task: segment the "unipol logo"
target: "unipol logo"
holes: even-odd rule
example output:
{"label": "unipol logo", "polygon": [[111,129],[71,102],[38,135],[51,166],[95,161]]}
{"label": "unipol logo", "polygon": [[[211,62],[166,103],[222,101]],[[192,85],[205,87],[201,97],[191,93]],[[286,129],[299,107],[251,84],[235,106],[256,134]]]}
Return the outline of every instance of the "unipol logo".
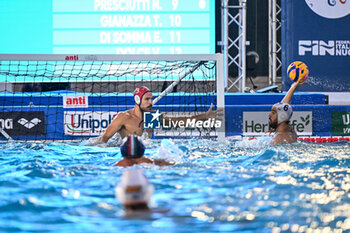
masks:
{"label": "unipol logo", "polygon": [[350,14],[350,0],[305,0],[306,3],[313,12],[325,18],[334,19],[341,18],[346,16]]}
{"label": "unipol logo", "polygon": [[310,53],[314,56],[324,56],[327,54],[334,56],[335,54],[335,41],[331,40],[327,42],[320,40],[299,40],[298,49],[298,53],[300,56],[304,56],[307,52],[312,52]]}
{"label": "unipol logo", "polygon": [[27,119],[23,118],[22,118],[18,120],[18,123],[29,129],[30,129],[37,125],[41,122],[41,120],[37,118],[33,118],[32,120],[28,121]]}

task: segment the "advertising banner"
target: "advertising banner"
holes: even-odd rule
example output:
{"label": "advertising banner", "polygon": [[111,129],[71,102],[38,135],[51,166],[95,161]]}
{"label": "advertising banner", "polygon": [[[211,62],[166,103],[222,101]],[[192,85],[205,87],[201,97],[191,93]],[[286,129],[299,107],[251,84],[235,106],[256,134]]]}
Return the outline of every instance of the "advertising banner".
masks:
{"label": "advertising banner", "polygon": [[289,90],[291,82],[287,76],[287,66],[294,61],[301,61],[308,65],[310,73],[308,81],[301,86],[298,90],[302,91],[329,92],[346,92],[350,91],[350,78],[348,70],[348,66],[350,63],[350,32],[349,28],[350,22],[350,1],[346,0],[300,0],[298,1],[292,0],[281,1],[282,7],[282,87],[283,91]]}
{"label": "advertising banner", "polygon": [[41,135],[45,135],[45,117],[43,111],[14,111],[10,112],[0,112],[0,126],[8,135],[13,136],[26,136],[35,135],[33,136]]}
{"label": "advertising banner", "polygon": [[333,111],[331,117],[331,127],[332,135],[350,136],[350,112],[348,111]]}
{"label": "advertising banner", "polygon": [[119,112],[109,112],[77,111],[64,111],[64,135],[81,136],[99,136],[103,134],[106,129],[111,123],[114,118]]}
{"label": "advertising banner", "polygon": [[[270,112],[243,112],[243,136],[262,136],[267,135],[266,133],[270,130],[268,120],[268,116]],[[313,131],[312,124],[312,111],[302,111],[304,112],[294,111],[290,123],[298,135],[299,136],[312,135]]]}
{"label": "advertising banner", "polygon": [[86,108],[89,106],[88,101],[88,95],[63,95],[63,108]]}

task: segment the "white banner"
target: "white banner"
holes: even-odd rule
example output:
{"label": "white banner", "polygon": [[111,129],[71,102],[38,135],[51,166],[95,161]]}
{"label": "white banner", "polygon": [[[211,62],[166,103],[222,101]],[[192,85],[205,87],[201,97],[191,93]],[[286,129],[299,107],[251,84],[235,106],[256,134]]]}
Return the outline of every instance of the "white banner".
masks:
{"label": "white banner", "polygon": [[108,126],[109,126],[114,118],[119,112],[105,112],[71,111],[65,111],[64,114],[64,131],[65,135],[80,136],[99,136],[103,134]]}
{"label": "white banner", "polygon": [[88,95],[64,95],[63,98],[63,108],[87,108],[88,106]]}
{"label": "white banner", "polygon": [[[270,112],[243,112],[243,136],[261,136],[265,135],[270,130],[268,120],[268,116]],[[312,135],[313,130],[312,125],[312,111],[294,111],[290,123],[298,135],[299,136],[308,135]]]}

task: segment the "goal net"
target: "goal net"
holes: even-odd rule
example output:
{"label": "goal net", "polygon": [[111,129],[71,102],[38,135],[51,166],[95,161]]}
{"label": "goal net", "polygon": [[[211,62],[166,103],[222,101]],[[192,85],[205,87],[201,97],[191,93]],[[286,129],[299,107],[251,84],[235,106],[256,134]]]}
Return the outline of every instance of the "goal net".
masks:
{"label": "goal net", "polygon": [[[224,107],[224,84],[222,72],[222,54],[205,55],[69,55],[1,54],[0,59],[0,140],[5,141],[10,140],[33,141],[80,140],[92,137],[101,136],[117,114],[133,108],[135,104],[133,96],[133,92],[137,86],[146,86],[153,92],[153,110],[170,117],[191,116],[206,112],[212,103],[215,109]],[[152,138],[175,137],[214,137],[223,138],[225,133],[225,125],[223,120],[218,122],[211,119],[201,122],[188,121],[183,124],[175,124],[167,122],[154,122],[148,118],[153,112],[145,112],[144,116],[143,127],[152,129],[147,131],[152,132]]]}

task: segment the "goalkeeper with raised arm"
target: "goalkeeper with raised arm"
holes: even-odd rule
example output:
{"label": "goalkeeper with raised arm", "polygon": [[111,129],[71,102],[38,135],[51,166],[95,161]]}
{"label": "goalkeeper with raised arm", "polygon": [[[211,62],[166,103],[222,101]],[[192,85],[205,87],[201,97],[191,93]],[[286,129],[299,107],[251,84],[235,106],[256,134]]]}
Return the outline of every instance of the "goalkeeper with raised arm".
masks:
{"label": "goalkeeper with raised arm", "polygon": [[[93,144],[107,143],[108,141],[114,134],[119,133],[122,138],[126,137],[133,134],[141,137],[144,131],[143,124],[143,112],[152,110],[153,102],[153,97],[152,93],[149,88],[143,86],[141,87],[137,87],[134,92],[134,98],[135,104],[134,108],[118,114],[107,128],[103,136],[98,138]],[[215,119],[220,118],[223,114],[223,110],[219,109],[214,111],[212,110],[213,106],[212,104],[206,113],[205,113],[190,117],[192,119],[198,120]],[[189,118],[189,117],[173,117],[169,118],[162,115],[164,119],[173,121],[183,121]],[[152,134],[152,130],[147,130],[150,138]]]}

